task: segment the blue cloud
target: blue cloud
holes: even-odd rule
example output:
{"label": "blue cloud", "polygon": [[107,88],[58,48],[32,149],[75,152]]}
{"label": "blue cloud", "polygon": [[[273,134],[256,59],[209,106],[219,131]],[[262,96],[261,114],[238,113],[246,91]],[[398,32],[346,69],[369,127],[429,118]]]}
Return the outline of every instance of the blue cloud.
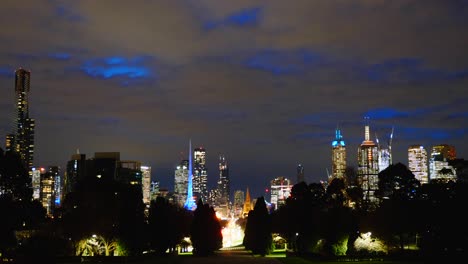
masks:
{"label": "blue cloud", "polygon": [[79,22],[84,20],[84,16],[80,15],[70,8],[63,5],[60,5],[55,8],[55,14],[59,17],[68,21],[73,22]]}
{"label": "blue cloud", "polygon": [[462,137],[468,131],[468,129],[464,128],[456,129],[432,128],[427,128],[405,127],[397,127],[394,131],[398,131],[399,137],[410,141],[421,140],[438,140],[436,141],[451,140]]}
{"label": "blue cloud", "polygon": [[448,119],[468,119],[468,112],[455,112],[457,113],[453,113],[449,115],[448,114]]}
{"label": "blue cloud", "polygon": [[307,50],[302,49],[296,50],[275,50],[267,49],[258,52],[244,61],[243,64],[250,68],[269,72],[275,75],[279,75],[299,73],[303,73],[308,69],[320,66],[326,63],[326,59],[323,55]]}
{"label": "blue cloud", "polygon": [[50,53],[49,52],[48,57],[59,60],[67,60],[71,58],[71,55],[68,53],[62,52],[59,52],[55,53]]}
{"label": "blue cloud", "polygon": [[4,67],[0,67],[0,76],[10,77],[14,76],[14,71],[8,68]]}
{"label": "blue cloud", "polygon": [[378,108],[369,111],[364,114],[363,116],[367,116],[371,119],[385,119],[400,118],[404,118],[408,117],[411,113],[403,112],[390,108]]}
{"label": "blue cloud", "polygon": [[227,17],[218,21],[209,21],[204,24],[203,28],[206,30],[212,30],[223,26],[246,27],[251,27],[256,26],[259,22],[262,9],[259,7],[254,7],[256,8],[244,9],[242,10],[230,15]]}
{"label": "blue cloud", "polygon": [[[151,69],[146,65],[149,57],[136,57],[128,59],[121,57],[108,57],[110,58],[96,59],[90,60],[86,62],[82,65],[81,70],[85,72],[88,76],[102,78],[106,79],[117,78],[142,79],[149,78],[153,76]],[[128,84],[128,79],[122,83]]]}
{"label": "blue cloud", "polygon": [[444,69],[432,68],[426,66],[424,60],[420,58],[398,58],[384,61],[380,63],[368,65],[362,65],[358,66],[367,80],[371,81],[396,83],[415,82],[444,81],[450,81],[468,78],[468,69],[463,69],[456,71],[451,71]]}

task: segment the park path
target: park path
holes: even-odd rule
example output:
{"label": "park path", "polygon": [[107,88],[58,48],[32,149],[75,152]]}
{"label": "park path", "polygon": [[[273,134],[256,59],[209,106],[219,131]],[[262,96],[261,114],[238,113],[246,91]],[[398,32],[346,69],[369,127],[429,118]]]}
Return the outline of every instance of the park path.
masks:
{"label": "park path", "polygon": [[183,258],[183,261],[180,263],[187,264],[282,264],[282,262],[277,259],[270,257],[266,257],[254,256],[249,252],[245,250],[241,249],[236,249],[234,250],[222,250],[217,252],[216,255],[207,257],[196,257],[192,256],[188,258]]}

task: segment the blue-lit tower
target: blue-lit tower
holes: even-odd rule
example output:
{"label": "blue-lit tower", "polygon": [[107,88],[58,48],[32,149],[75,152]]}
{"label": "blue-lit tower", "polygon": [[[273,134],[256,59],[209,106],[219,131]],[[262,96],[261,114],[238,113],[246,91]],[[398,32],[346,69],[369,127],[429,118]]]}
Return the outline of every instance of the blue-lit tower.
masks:
{"label": "blue-lit tower", "polygon": [[332,141],[332,173],[329,177],[329,182],[330,182],[335,178],[337,178],[344,179],[345,175],[346,165],[346,150],[345,143],[342,136],[341,131],[338,127],[335,132],[335,140]]}
{"label": "blue-lit tower", "polygon": [[188,174],[187,194],[187,198],[185,203],[184,206],[185,209],[190,210],[192,211],[196,209],[196,204],[193,198],[193,182],[192,163],[192,156],[191,139],[189,142],[189,155]]}

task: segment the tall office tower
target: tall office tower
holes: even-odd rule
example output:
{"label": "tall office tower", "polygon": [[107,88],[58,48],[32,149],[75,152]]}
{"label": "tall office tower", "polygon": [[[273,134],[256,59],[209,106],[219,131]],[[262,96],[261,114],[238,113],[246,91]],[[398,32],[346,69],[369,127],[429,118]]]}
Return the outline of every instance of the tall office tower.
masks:
{"label": "tall office tower", "polygon": [[421,145],[413,145],[408,148],[408,167],[410,171],[414,174],[416,179],[420,181],[421,184],[425,184],[429,182],[428,173],[428,161],[427,152],[423,146]]}
{"label": "tall office tower", "polygon": [[429,162],[429,166],[430,180],[436,179],[447,180],[445,181],[452,180],[456,180],[456,171],[452,166],[447,163],[456,158],[456,154],[455,147],[445,144],[437,145],[432,147],[431,154]]}
{"label": "tall office tower", "polygon": [[197,206],[194,200],[193,185],[193,181],[192,162],[192,154],[191,139],[189,142],[189,150],[188,169],[188,176],[187,193],[187,197],[184,206],[185,209],[193,211],[195,210]]}
{"label": "tall office tower", "polygon": [[45,168],[34,168],[33,166],[32,171],[32,191],[33,189],[32,197],[34,200],[38,200],[40,199],[41,187],[41,174],[45,173]]}
{"label": "tall office tower", "polygon": [[42,167],[38,168],[31,168],[32,174],[33,199],[38,200],[41,204],[46,210],[46,214],[52,218],[55,207],[56,193],[56,187],[55,180],[59,173],[58,167],[54,166],[48,168],[48,170]]}
{"label": "tall office tower", "polygon": [[365,138],[358,149],[358,173],[357,177],[363,191],[364,197],[364,202],[368,207],[368,209],[373,209],[377,205],[378,201],[374,194],[374,193],[378,188],[378,175],[379,171],[378,162],[378,148],[376,144],[370,139],[370,130],[369,125],[367,120],[365,127]]}
{"label": "tall office tower", "polygon": [[393,137],[394,128],[392,128],[392,129],[387,146],[381,145],[377,136],[376,135],[376,139],[378,150],[378,156],[379,172],[383,171],[385,169],[392,164],[392,154],[391,150]]}
{"label": "tall office tower", "polygon": [[182,207],[183,207],[187,199],[188,177],[189,177],[188,170],[189,160],[182,160],[175,170],[174,181],[174,197],[175,203]]}
{"label": "tall office tower", "polygon": [[156,200],[157,196],[158,198],[159,192],[159,182],[157,181],[151,181],[150,193],[151,201]]}
{"label": "tall office tower", "polygon": [[304,168],[302,164],[298,164],[297,169],[297,183],[304,182],[305,182],[304,172]]}
{"label": "tall office tower", "polygon": [[194,150],[194,161],[193,190],[194,194],[197,198],[197,201],[200,197],[205,203],[208,197],[207,182],[206,156],[206,152],[203,147],[199,147]]}
{"label": "tall office tower", "polygon": [[341,132],[341,130],[337,128],[335,132],[335,140],[332,141],[332,173],[329,177],[329,182],[335,178],[343,179],[344,180],[345,179],[346,161],[346,147]]}
{"label": "tall office tower", "polygon": [[221,154],[219,157],[219,172],[218,189],[220,193],[220,204],[229,204],[230,200],[230,186],[229,171],[227,162],[225,156]]}
{"label": "tall office tower", "polygon": [[271,181],[271,185],[270,189],[271,197],[270,202],[272,205],[274,209],[279,209],[278,208],[286,203],[286,199],[290,196],[291,192],[291,190],[293,186],[290,180],[284,177],[277,177]]}
{"label": "tall office tower", "polygon": [[61,204],[63,198],[62,195],[62,184],[60,173],[60,167],[56,166],[49,166],[48,169],[48,173],[53,177],[54,183],[54,208],[59,207]]}
{"label": "tall office tower", "polygon": [[59,166],[49,166],[47,172],[41,175],[41,192],[40,199],[43,206],[46,210],[48,216],[52,218],[54,210],[56,208],[57,192],[57,187],[56,180],[59,176]]}
{"label": "tall office tower", "polygon": [[16,108],[16,133],[14,137],[14,150],[19,153],[24,165],[32,176],[32,171],[34,151],[34,132],[35,120],[29,117],[29,103],[30,79],[30,72],[21,68],[15,71],[15,86]]}
{"label": "tall office tower", "polygon": [[151,199],[151,167],[149,166],[141,166],[140,171],[141,169],[142,175],[142,187],[143,203],[148,207],[149,207]]}
{"label": "tall office tower", "polygon": [[6,139],[5,146],[6,146],[5,150],[8,151],[13,151],[14,149],[14,134],[8,134],[7,136],[6,134]]}
{"label": "tall office tower", "polygon": [[77,182],[85,178],[87,171],[87,163],[85,154],[80,154],[78,150],[77,153],[72,155],[70,160],[67,163],[67,165],[63,185],[63,194],[64,198],[68,193],[75,191],[75,186]]}

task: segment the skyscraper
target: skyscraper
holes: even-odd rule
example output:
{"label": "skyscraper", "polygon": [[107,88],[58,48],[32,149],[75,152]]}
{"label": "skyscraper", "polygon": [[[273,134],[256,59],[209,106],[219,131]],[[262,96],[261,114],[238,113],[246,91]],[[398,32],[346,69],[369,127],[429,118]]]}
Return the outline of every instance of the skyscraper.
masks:
{"label": "skyscraper", "polygon": [[333,178],[337,178],[344,179],[346,167],[346,147],[341,132],[341,130],[337,128],[335,132],[335,140],[332,141],[332,173],[330,176],[329,183]]}
{"label": "skyscraper", "polygon": [[177,166],[175,171],[174,186],[174,197],[175,203],[183,207],[187,199],[187,192],[189,176],[188,170],[189,160],[182,160],[178,166]]}
{"label": "skyscraper", "polygon": [[218,188],[220,195],[220,204],[229,204],[230,200],[230,186],[229,171],[227,162],[225,157],[222,153],[219,157],[219,173]]}
{"label": "skyscraper", "polygon": [[197,201],[200,197],[205,203],[208,197],[207,182],[206,156],[206,151],[203,147],[199,147],[195,149],[193,154],[194,158],[194,162],[193,189],[194,194],[197,198]]}
{"label": "skyscraper", "polygon": [[386,145],[380,144],[378,137],[376,135],[376,139],[378,150],[378,156],[379,172],[383,171],[384,170],[392,164],[392,154],[391,150],[393,137],[393,132],[394,130],[393,127],[391,133],[389,137],[388,145]]}
{"label": "skyscraper", "polygon": [[293,186],[290,179],[283,177],[277,177],[271,181],[270,193],[271,195],[270,203],[272,204],[275,209],[277,209],[282,205],[286,204],[286,199],[290,196],[291,192],[291,190]]}
{"label": "skyscraper", "polygon": [[302,164],[298,164],[297,169],[297,181],[296,183],[304,182],[305,181],[304,174],[304,168]]}
{"label": "skyscraper", "polygon": [[364,197],[364,202],[370,210],[376,205],[378,201],[374,194],[378,187],[378,175],[379,171],[378,162],[378,148],[376,144],[370,139],[370,130],[367,117],[366,119],[365,132],[365,138],[358,149],[358,173],[357,177],[363,191]]}
{"label": "skyscraper", "polygon": [[30,72],[21,68],[15,71],[15,100],[16,113],[15,118],[16,132],[14,136],[8,135],[7,138],[7,142],[10,141],[10,146],[13,146],[13,150],[19,153],[24,165],[32,176],[32,171],[34,151],[34,132],[35,120],[29,117],[29,103],[30,81]]}
{"label": "skyscraper", "polygon": [[427,152],[423,146],[421,145],[413,145],[408,148],[408,167],[410,171],[414,174],[416,179],[419,180],[421,184],[425,184],[429,182],[428,173],[428,159]]}
{"label": "skyscraper", "polygon": [[142,175],[142,187],[143,203],[148,207],[149,207],[151,199],[151,167],[149,166],[141,166],[140,171],[141,169]]}
{"label": "skyscraper", "polygon": [[429,166],[430,180],[436,179],[449,180],[456,180],[456,173],[454,168],[447,163],[451,160],[453,160],[456,158],[456,154],[455,147],[445,144],[439,144],[441,145],[436,145],[432,147],[431,154],[429,162]]}

